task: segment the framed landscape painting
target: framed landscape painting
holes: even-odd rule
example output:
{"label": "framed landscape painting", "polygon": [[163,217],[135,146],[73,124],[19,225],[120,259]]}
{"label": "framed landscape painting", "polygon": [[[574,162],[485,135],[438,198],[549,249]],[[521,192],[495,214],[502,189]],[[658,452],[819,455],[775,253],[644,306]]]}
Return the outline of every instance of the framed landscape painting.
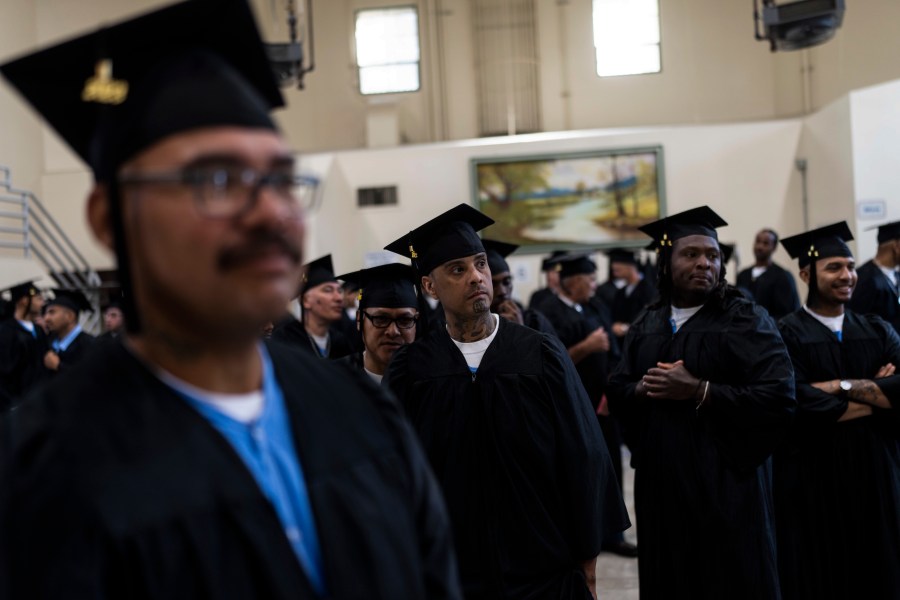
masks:
{"label": "framed landscape painting", "polygon": [[663,155],[661,146],[645,147],[535,156],[471,159],[473,195],[476,207],[497,222],[482,232],[485,237],[520,245],[523,252],[545,252],[552,249],[606,248],[618,246],[639,246],[651,240],[636,228],[664,216]]}

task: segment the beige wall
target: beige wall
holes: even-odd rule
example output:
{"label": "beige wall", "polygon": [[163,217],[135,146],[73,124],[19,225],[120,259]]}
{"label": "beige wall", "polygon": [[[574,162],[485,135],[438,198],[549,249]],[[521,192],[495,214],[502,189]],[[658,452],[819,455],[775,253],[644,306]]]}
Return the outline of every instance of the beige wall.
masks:
{"label": "beige wall", "polygon": [[[874,256],[877,247],[876,232],[869,229],[882,223],[900,221],[900,136],[900,80],[853,92],[850,96],[851,133],[853,161],[853,196],[849,199],[856,201],[856,235],[859,261],[865,261]],[[858,207],[864,202],[868,204],[874,202],[883,203],[885,213],[881,218],[861,212]]]}
{"label": "beige wall", "polygon": [[[818,227],[842,220],[848,220],[851,230],[855,230],[853,169],[854,159],[852,148],[852,128],[850,115],[850,99],[846,96],[806,119],[798,155],[806,159],[808,166],[808,224],[788,234]],[[856,244],[851,242],[851,249]],[[806,293],[801,291],[801,297]]]}
{"label": "beige wall", "polygon": [[[544,131],[673,123],[717,122],[775,117],[775,63],[766,46],[753,40],[751,19],[746,5],[716,0],[665,1],[661,3],[663,70],[661,74],[600,79],[595,74],[590,1],[536,1],[541,109]],[[400,117],[401,138],[409,143],[478,137],[477,106],[470,4],[468,0],[422,0],[408,3],[419,7],[423,54],[423,88],[419,93],[391,95],[387,100],[395,104]],[[289,109],[281,118],[288,135],[299,150],[365,148],[365,121],[370,101],[358,94],[351,42],[354,9],[386,4],[375,0],[318,0],[314,3],[318,64],[304,92],[289,93]]]}
{"label": "beige wall", "polygon": [[[40,125],[35,116],[25,108],[18,96],[12,89],[5,85],[0,85],[0,165],[11,168],[14,186],[26,189],[36,189],[42,172]],[[21,53],[22,49],[34,46],[36,39],[36,23],[32,0],[4,0],[0,5],[0,57],[10,57]]]}
{"label": "beige wall", "polygon": [[[590,2],[539,2],[542,12],[540,27],[545,128],[549,130],[568,128],[566,115],[571,114],[571,128],[606,127],[651,124],[706,122],[768,118],[773,116],[774,64],[765,47],[754,40],[748,2],[724,2],[717,0],[661,0],[660,5],[662,70],[659,74],[602,78],[596,76]],[[565,98],[561,79],[568,82],[569,96]],[[559,73],[561,63],[568,67],[564,73]]]}

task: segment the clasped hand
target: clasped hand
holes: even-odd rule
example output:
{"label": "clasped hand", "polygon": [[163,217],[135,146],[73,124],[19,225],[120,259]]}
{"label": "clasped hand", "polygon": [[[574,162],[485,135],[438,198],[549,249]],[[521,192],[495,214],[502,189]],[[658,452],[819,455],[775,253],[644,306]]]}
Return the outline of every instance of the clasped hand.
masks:
{"label": "clasped hand", "polygon": [[696,395],[700,381],[685,368],[682,359],[672,363],[658,362],[656,367],[649,369],[639,382],[636,390],[638,394],[643,394],[651,398],[667,398],[677,400],[684,400],[692,398]]}

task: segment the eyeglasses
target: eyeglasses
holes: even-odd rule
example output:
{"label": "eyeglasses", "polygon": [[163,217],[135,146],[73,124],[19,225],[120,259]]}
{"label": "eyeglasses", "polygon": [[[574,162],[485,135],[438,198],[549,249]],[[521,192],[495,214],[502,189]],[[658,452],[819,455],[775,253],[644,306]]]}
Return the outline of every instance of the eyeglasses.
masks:
{"label": "eyeglasses", "polygon": [[371,321],[373,326],[380,329],[387,329],[393,322],[400,330],[407,330],[413,328],[416,324],[418,316],[404,316],[393,318],[383,315],[372,315],[362,310],[362,314]]}
{"label": "eyeglasses", "polygon": [[197,209],[202,215],[213,218],[228,218],[237,216],[252,209],[262,188],[267,186],[282,200],[306,211],[314,210],[318,202],[318,178],[286,171],[276,171],[263,173],[251,168],[231,166],[192,166],[177,171],[129,175],[119,177],[119,184],[172,184],[189,186],[193,188]]}

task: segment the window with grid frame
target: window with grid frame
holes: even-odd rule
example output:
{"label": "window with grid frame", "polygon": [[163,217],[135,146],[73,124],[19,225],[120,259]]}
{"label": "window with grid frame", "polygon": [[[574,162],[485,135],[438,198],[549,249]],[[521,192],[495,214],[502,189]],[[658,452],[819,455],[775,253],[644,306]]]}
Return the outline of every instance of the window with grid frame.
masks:
{"label": "window with grid frame", "polygon": [[410,6],[357,10],[355,21],[355,36],[356,58],[359,71],[360,92],[365,95],[419,91],[420,87],[420,55],[417,8]]}
{"label": "window with grid frame", "polygon": [[656,73],[661,72],[659,10],[659,0],[593,0],[593,29],[597,74],[602,77]]}

